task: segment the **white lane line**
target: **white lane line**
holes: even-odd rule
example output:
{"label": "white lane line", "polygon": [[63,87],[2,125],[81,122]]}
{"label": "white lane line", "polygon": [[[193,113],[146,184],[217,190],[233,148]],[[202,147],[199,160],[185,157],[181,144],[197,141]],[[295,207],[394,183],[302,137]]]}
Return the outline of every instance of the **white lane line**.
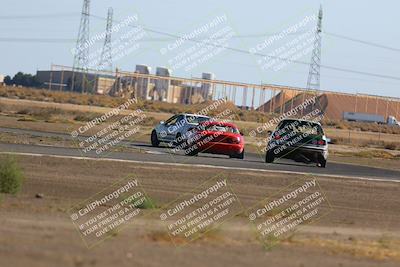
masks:
{"label": "white lane line", "polygon": [[258,169],[250,168],[233,167],[219,166],[199,164],[191,164],[173,163],[155,162],[147,161],[127,160],[123,159],[103,158],[96,158],[73,156],[69,156],[49,154],[32,153],[16,152],[0,152],[0,154],[8,154],[21,155],[43,157],[48,157],[61,158],[83,160],[104,161],[108,161],[121,162],[142,164],[170,166],[189,167],[195,166],[196,167],[216,169],[233,170],[250,171],[257,172],[276,173],[285,174],[312,175],[324,177],[336,178],[349,179],[371,181],[400,183],[400,180],[396,180],[377,178],[362,177],[352,176],[339,175],[327,174],[319,174],[302,172],[275,170]]}
{"label": "white lane line", "polygon": [[152,154],[160,155],[164,155],[168,153],[166,153],[158,151],[145,150],[145,153]]}

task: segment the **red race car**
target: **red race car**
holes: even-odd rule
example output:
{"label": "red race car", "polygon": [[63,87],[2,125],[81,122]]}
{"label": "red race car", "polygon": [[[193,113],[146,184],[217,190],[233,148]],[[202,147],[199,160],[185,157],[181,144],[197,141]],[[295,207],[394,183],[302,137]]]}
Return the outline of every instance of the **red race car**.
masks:
{"label": "red race car", "polygon": [[207,121],[201,123],[195,128],[191,130],[193,134],[186,140],[185,153],[187,155],[193,156],[199,153],[207,153],[227,155],[232,158],[244,159],[244,140],[243,135],[233,123],[220,122],[214,121]]}

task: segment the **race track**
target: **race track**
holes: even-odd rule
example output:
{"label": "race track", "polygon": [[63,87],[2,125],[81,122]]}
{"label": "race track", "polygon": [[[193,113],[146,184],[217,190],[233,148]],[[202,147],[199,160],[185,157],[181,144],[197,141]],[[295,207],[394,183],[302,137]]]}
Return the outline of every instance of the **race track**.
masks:
{"label": "race track", "polygon": [[314,164],[310,165],[295,162],[283,159],[277,161],[272,164],[268,164],[263,161],[262,155],[258,155],[253,153],[247,153],[244,160],[236,159],[230,159],[225,156],[206,154],[200,154],[195,157],[191,157],[180,154],[173,153],[170,149],[163,147],[153,148],[149,144],[141,143],[134,143],[130,145],[134,150],[131,152],[107,152],[98,156],[94,152],[84,153],[79,148],[71,148],[35,145],[8,144],[0,143],[0,152],[25,153],[43,155],[54,155],[68,157],[78,157],[106,159],[127,160],[139,162],[149,162],[169,164],[184,164],[193,165],[198,167],[205,166],[213,166],[236,169],[266,170],[282,172],[291,172],[346,177],[352,178],[355,177],[388,180],[396,180],[400,181],[400,172],[398,171],[375,168],[363,166],[329,162],[327,168],[317,168]]}

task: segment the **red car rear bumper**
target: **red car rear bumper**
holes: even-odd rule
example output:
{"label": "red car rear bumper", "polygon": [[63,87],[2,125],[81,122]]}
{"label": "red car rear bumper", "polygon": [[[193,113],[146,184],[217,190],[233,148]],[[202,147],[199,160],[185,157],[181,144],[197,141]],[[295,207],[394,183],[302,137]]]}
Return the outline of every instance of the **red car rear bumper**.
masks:
{"label": "red car rear bumper", "polygon": [[241,154],[243,152],[244,146],[243,144],[220,143],[209,142],[205,144],[204,144],[199,147],[199,152],[216,154],[229,155]]}

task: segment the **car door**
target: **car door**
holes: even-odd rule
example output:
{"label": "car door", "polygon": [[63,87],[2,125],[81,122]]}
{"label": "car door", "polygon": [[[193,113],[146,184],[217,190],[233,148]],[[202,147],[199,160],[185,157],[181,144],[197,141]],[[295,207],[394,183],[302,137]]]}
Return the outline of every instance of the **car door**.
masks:
{"label": "car door", "polygon": [[159,140],[166,141],[168,141],[168,126],[172,123],[174,123],[178,117],[180,115],[175,115],[171,117],[164,122],[159,124],[156,129],[157,131],[158,136]]}
{"label": "car door", "polygon": [[184,119],[184,116],[182,115],[177,115],[172,118],[165,123],[166,131],[167,135],[166,138],[170,141],[176,140],[175,139],[175,138],[180,129],[180,125]]}

